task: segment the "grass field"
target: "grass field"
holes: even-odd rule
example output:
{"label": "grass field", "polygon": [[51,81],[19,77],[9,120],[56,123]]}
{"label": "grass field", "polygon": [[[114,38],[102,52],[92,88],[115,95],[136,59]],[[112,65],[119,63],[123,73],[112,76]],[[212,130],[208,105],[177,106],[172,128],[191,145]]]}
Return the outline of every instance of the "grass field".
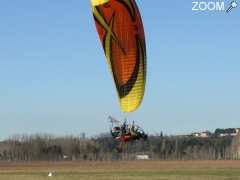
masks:
{"label": "grass field", "polygon": [[[119,162],[54,162],[42,162],[22,163],[0,162],[0,180],[40,180],[45,179],[68,180],[148,180],[146,179],[153,180],[231,180],[240,179],[240,161],[121,161]],[[49,171],[53,172],[53,176],[49,177],[47,176]]]}

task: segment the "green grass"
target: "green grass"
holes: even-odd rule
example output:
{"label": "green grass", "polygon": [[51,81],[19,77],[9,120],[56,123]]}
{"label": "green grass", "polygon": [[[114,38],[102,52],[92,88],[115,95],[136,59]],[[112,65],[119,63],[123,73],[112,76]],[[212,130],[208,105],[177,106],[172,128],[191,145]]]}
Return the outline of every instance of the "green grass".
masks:
{"label": "green grass", "polygon": [[[58,180],[240,180],[240,161],[233,161],[227,162],[223,161],[203,162],[205,161],[187,162],[180,161],[178,162],[115,162],[111,163],[107,162],[99,163],[87,163],[83,162],[72,164],[44,164],[39,165],[35,163],[34,164],[12,165],[4,164],[0,166],[0,180],[43,180],[47,179]],[[48,172],[50,171],[54,172],[52,177],[48,177]]]}
{"label": "green grass", "polygon": [[55,171],[52,177],[47,177],[48,173],[47,171],[40,171],[42,172],[35,171],[31,171],[23,172],[25,171],[17,172],[12,171],[10,172],[0,172],[0,180],[40,180],[48,178],[48,179],[65,180],[139,180],[145,180],[149,179],[154,180],[227,180],[240,179],[240,171],[236,170],[209,170],[193,171],[183,170],[177,171],[155,172],[99,172],[77,172],[69,170],[70,171],[59,171],[61,172]]}

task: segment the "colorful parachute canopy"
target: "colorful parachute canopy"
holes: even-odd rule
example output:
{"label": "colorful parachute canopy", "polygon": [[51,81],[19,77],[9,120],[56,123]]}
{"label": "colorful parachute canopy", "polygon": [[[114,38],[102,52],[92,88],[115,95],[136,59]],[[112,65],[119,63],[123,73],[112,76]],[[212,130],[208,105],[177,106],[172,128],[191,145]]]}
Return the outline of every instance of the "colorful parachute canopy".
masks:
{"label": "colorful parachute canopy", "polygon": [[110,69],[115,83],[119,98],[121,109],[124,112],[131,112],[137,109],[143,99],[145,86],[146,74],[146,52],[144,30],[139,10],[136,4],[135,0],[92,0],[93,13],[98,33],[101,40]]}

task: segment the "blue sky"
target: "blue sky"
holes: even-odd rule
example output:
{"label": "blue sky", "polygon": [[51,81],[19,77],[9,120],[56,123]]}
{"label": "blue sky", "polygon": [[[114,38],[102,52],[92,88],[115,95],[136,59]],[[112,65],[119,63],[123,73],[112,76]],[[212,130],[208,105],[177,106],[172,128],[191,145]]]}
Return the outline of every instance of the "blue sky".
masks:
{"label": "blue sky", "polygon": [[41,132],[59,135],[71,134],[77,135],[84,131],[89,135],[95,135],[99,133],[108,131],[107,115],[112,115],[120,119],[127,117],[131,120],[135,120],[149,132],[154,133],[162,131],[168,134],[177,134],[188,133],[193,131],[210,130],[220,127],[240,127],[240,41],[240,7],[229,14],[222,12],[193,12],[191,0],[154,1],[144,0],[137,0],[142,14],[146,34],[148,57],[148,73],[145,99],[140,108],[135,112],[127,115],[120,112],[116,93],[94,25],[89,0],[43,0],[39,1],[25,0],[2,0],[0,4],[0,120],[0,137],[4,138],[13,134],[24,133],[28,134]]}

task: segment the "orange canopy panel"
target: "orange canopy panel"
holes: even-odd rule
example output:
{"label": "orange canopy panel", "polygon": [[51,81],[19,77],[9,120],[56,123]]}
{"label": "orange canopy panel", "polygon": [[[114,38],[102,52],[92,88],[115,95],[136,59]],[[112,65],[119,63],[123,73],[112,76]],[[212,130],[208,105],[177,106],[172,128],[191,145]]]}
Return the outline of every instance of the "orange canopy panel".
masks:
{"label": "orange canopy panel", "polygon": [[109,65],[117,90],[122,112],[131,112],[137,109],[143,99],[145,86],[146,74],[146,51],[144,30],[139,10],[136,4],[135,0],[92,0],[93,13],[98,33],[104,49],[107,61]]}

